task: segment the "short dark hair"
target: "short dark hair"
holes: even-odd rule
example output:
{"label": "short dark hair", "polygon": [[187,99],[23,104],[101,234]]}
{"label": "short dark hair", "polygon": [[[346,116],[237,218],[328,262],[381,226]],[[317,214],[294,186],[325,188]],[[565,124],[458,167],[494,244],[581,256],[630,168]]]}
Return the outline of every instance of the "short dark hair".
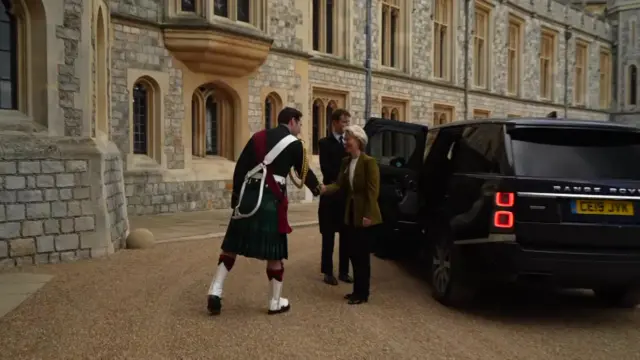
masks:
{"label": "short dark hair", "polygon": [[351,114],[345,109],[340,108],[335,110],[334,110],[331,115],[331,121],[333,122],[341,120],[341,118],[342,116],[351,117]]}
{"label": "short dark hair", "polygon": [[288,124],[289,122],[292,118],[298,121],[300,121],[302,114],[300,111],[294,108],[290,107],[285,107],[279,112],[278,117],[278,124]]}
{"label": "short dark hair", "polygon": [[547,118],[557,118],[558,116],[557,117],[557,112],[555,111],[550,112],[547,116]]}

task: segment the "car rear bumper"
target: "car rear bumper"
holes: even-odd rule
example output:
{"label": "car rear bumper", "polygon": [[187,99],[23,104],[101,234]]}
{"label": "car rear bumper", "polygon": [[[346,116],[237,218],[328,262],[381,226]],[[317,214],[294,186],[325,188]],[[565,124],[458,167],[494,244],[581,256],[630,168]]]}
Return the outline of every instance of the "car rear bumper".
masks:
{"label": "car rear bumper", "polygon": [[569,250],[535,249],[524,247],[514,241],[501,236],[502,241],[477,241],[473,243],[457,243],[456,250],[462,257],[464,277],[473,281],[509,281],[547,283],[561,286],[590,288],[605,285],[628,285],[633,284],[640,285],[640,252],[604,250],[600,251],[575,249]]}

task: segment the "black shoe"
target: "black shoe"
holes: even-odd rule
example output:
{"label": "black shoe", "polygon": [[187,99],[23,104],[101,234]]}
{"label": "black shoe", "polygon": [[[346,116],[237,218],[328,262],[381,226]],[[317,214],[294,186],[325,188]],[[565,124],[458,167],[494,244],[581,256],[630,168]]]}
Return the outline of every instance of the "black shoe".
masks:
{"label": "black shoe", "polygon": [[348,304],[353,305],[357,305],[368,302],[368,298],[362,298],[355,296],[353,296],[349,299]]}
{"label": "black shoe", "polygon": [[333,285],[333,286],[338,285],[338,280],[334,277],[336,276],[330,275],[325,275],[324,277],[324,281],[326,284]]}
{"label": "black shoe", "polygon": [[268,310],[268,315],[273,315],[285,313],[287,312],[291,309],[291,305],[289,304],[286,306],[281,307],[279,310]]}
{"label": "black shoe", "polygon": [[345,283],[349,283],[349,284],[353,283],[353,278],[347,274],[341,274],[343,275],[339,275],[339,280]]}
{"label": "black shoe", "polygon": [[354,294],[352,293],[348,293],[350,294],[346,294],[344,297],[345,300],[351,300],[354,296]]}
{"label": "black shoe", "polygon": [[221,312],[221,299],[219,296],[209,295],[208,298],[208,303],[207,308],[210,314],[210,315],[214,316],[215,315],[219,315]]}

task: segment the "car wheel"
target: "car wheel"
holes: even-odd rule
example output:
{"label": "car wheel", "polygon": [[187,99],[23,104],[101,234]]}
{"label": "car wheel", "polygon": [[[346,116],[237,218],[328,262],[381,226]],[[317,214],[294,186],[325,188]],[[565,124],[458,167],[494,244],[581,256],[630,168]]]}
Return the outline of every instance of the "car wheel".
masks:
{"label": "car wheel", "polygon": [[431,271],[431,281],[433,292],[433,297],[443,305],[456,307],[464,305],[473,297],[473,290],[468,286],[462,283],[459,278],[460,274],[460,260],[451,240],[447,236],[442,236],[434,245],[432,252]]}
{"label": "car wheel", "polygon": [[612,307],[623,308],[635,308],[640,302],[640,289],[631,287],[601,287],[594,290],[596,297],[605,304]]}

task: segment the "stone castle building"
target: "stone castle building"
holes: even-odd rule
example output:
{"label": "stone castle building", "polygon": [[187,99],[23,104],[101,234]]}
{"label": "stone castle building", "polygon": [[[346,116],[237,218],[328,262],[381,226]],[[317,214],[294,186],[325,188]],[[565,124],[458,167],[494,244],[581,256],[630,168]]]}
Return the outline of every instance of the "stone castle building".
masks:
{"label": "stone castle building", "polygon": [[[303,135],[309,153],[317,153],[315,142],[327,132],[327,115],[338,106],[351,110],[354,122],[363,123],[365,96],[366,12],[364,0],[0,0],[0,263],[8,266],[102,256],[121,248],[128,231],[128,216],[228,207],[234,162],[251,133],[275,124],[276,113],[284,106],[295,106],[305,113]],[[580,1],[574,4],[552,0],[373,0],[372,38],[372,115],[430,125],[481,117],[542,116],[554,110],[573,118],[630,121],[638,120],[638,67],[640,59],[640,0]],[[310,200],[310,194],[292,187],[290,196],[297,200]]]}

